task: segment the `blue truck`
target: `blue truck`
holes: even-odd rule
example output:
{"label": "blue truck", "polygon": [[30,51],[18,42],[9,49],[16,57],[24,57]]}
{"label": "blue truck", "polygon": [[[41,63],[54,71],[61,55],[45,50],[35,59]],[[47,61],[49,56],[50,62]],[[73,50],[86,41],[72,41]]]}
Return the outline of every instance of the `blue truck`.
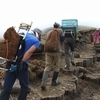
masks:
{"label": "blue truck", "polygon": [[64,32],[65,36],[66,34],[70,34],[76,38],[77,37],[78,29],[78,20],[76,19],[63,19],[61,22],[61,27]]}

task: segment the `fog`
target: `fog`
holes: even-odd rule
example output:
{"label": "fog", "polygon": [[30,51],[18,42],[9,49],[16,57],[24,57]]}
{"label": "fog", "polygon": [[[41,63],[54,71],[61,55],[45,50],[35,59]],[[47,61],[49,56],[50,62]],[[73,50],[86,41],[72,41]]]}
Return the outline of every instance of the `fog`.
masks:
{"label": "fog", "polygon": [[3,34],[6,30],[8,28],[12,26],[13,26],[17,29],[15,30],[18,31],[19,24],[22,22],[30,24],[32,21],[33,23],[31,29],[34,29],[36,27],[40,28],[41,30],[45,28],[50,27],[52,26],[54,22],[57,22],[61,24],[61,20],[64,19],[76,19],[78,20],[78,24],[81,25],[96,27],[100,28],[100,22],[99,5],[99,0],[1,0],[0,3],[0,38],[2,38]]}

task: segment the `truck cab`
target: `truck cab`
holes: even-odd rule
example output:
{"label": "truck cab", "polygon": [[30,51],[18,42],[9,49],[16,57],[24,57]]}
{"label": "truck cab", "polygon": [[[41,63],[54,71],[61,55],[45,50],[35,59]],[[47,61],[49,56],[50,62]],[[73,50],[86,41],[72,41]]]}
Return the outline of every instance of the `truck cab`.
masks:
{"label": "truck cab", "polygon": [[63,19],[61,22],[61,27],[64,32],[65,37],[68,36],[73,36],[71,37],[76,38],[78,31],[78,20],[76,19]]}

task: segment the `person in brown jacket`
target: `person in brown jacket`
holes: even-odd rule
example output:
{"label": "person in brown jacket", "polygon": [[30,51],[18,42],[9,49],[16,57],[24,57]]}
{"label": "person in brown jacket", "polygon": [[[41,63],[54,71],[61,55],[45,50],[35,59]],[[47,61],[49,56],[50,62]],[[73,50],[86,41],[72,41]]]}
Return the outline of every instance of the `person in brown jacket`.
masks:
{"label": "person in brown jacket", "polygon": [[[59,64],[60,60],[60,42],[62,39],[61,38],[63,37],[63,33],[62,29],[61,29],[59,24],[55,22],[53,25],[54,29],[53,27],[53,30],[52,30],[47,33],[47,37],[49,37],[50,33],[54,30],[57,30],[58,32],[58,36],[59,42],[58,49],[54,52],[46,52],[45,57],[46,61],[46,65],[44,71],[41,84],[41,88],[42,90],[46,90],[46,83],[48,76],[49,73],[52,69],[54,72],[52,77],[52,81],[51,86],[54,86],[59,85],[59,81],[57,79],[59,73],[60,67],[60,62]],[[52,39],[55,41],[56,41],[56,39]],[[53,38],[55,38],[54,36]],[[53,43],[52,45],[54,45]]]}

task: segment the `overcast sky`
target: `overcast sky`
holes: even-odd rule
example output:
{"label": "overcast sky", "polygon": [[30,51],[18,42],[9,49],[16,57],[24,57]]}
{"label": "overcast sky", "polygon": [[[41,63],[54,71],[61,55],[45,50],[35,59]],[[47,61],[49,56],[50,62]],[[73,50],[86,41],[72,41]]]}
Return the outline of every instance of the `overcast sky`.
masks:
{"label": "overcast sky", "polygon": [[38,27],[38,28],[42,29],[49,26],[53,26],[52,25],[55,21],[61,23],[61,20],[64,19],[78,19],[78,21],[79,25],[83,25],[96,27],[100,27],[100,12],[99,10],[100,4],[99,2],[100,0],[1,0],[0,3],[0,32],[4,32],[7,28],[11,26],[15,26],[17,31],[17,27],[18,28],[20,23],[22,22],[30,24],[32,20],[33,23],[32,28]]}

